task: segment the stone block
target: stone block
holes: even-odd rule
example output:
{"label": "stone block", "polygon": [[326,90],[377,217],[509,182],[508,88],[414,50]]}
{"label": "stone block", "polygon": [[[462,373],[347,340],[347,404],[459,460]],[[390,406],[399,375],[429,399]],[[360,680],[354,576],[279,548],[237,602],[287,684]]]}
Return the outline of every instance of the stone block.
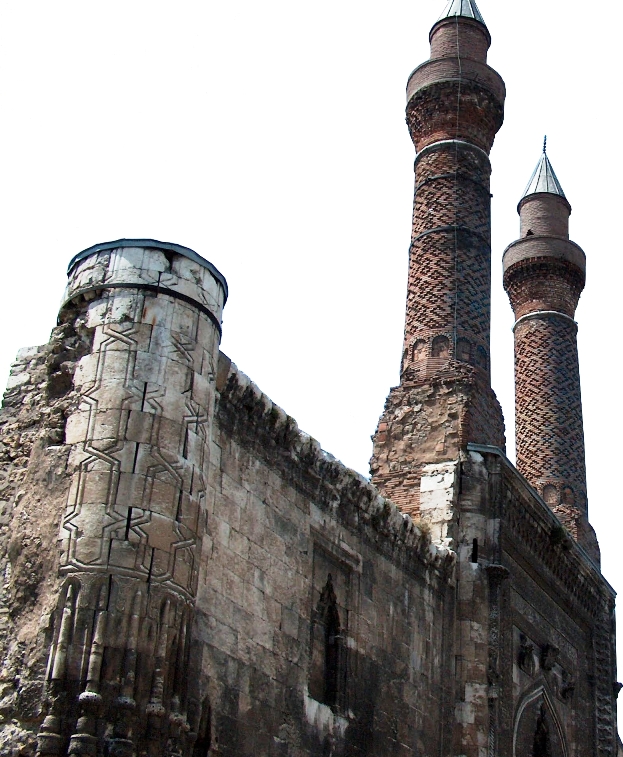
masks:
{"label": "stone block", "polygon": [[222,585],[224,594],[235,604],[241,607],[244,607],[244,583],[241,578],[224,567]]}
{"label": "stone block", "polygon": [[130,441],[134,441],[138,443],[148,444],[153,442],[152,435],[154,428],[154,420],[155,416],[153,412],[146,412],[140,409],[131,409],[127,417],[127,424],[125,430],[125,438]]}
{"label": "stone block", "polygon": [[454,542],[449,527],[454,517],[454,512],[458,490],[458,461],[452,461],[444,463],[424,466],[420,486],[420,518],[431,528],[431,540],[438,545],[451,548]]}
{"label": "stone block", "polygon": [[245,512],[245,518],[247,514],[246,507],[247,507],[248,493],[246,489],[238,482],[233,479],[228,475],[223,473],[221,479],[222,492],[223,496],[227,498],[234,503]]}
{"label": "stone block", "polygon": [[173,315],[171,325],[171,330],[185,335],[196,341],[197,336],[198,314],[197,310],[191,306],[176,300],[173,307]]}
{"label": "stone block", "polygon": [[280,628],[282,632],[295,639],[299,638],[299,614],[281,605],[281,621]]}
{"label": "stone block", "polygon": [[72,558],[72,562],[87,566],[92,565],[101,565],[105,564],[105,556],[108,550],[108,540],[105,540],[100,537],[85,536],[81,536],[71,542],[73,551]]}
{"label": "stone block", "polygon": [[220,496],[215,499],[214,513],[219,517],[229,523],[232,528],[236,531],[240,531],[241,513],[240,507],[226,496]]}
{"label": "stone block", "polygon": [[12,373],[9,377],[7,381],[6,387],[6,391],[10,391],[17,388],[22,387],[30,383],[31,379],[30,373],[25,371],[17,373]]}
{"label": "stone block", "polygon": [[111,539],[108,563],[111,567],[119,567],[131,570],[135,569],[140,565],[143,558],[143,550],[142,545],[138,542],[127,541],[123,539]]}
{"label": "stone block", "polygon": [[170,298],[166,297],[146,296],[143,303],[143,309],[141,315],[141,321],[154,327],[159,327],[163,329],[165,333],[170,331],[172,325],[174,308],[174,301]]}
{"label": "stone block", "polygon": [[229,548],[235,553],[245,560],[248,560],[249,550],[249,540],[243,534],[231,528],[229,536]]}
{"label": "stone block", "polygon": [[118,484],[115,501],[115,509],[119,508],[120,506],[138,508],[148,508],[145,496],[147,485],[147,479],[143,476],[135,473],[121,472],[118,477]]}

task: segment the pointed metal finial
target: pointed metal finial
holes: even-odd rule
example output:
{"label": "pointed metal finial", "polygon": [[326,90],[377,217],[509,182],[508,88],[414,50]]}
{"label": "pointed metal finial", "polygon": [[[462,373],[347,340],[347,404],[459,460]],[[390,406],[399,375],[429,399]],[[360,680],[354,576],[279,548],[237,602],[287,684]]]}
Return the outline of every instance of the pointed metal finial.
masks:
{"label": "pointed metal finial", "polygon": [[556,194],[565,197],[563,190],[555,174],[550,161],[546,153],[547,139],[545,136],[543,146],[543,153],[532,176],[523,196],[525,197],[531,194],[542,193]]}

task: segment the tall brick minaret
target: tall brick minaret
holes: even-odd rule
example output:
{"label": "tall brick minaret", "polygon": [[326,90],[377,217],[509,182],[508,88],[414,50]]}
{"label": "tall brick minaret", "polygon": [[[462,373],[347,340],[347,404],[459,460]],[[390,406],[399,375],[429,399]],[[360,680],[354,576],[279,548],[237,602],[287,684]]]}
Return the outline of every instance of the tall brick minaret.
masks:
{"label": "tall brick minaret", "polygon": [[501,409],[490,386],[490,295],[491,273],[490,227],[490,164],[488,156],[496,134],[503,121],[505,87],[501,77],[486,63],[491,37],[474,0],[452,0],[430,32],[431,59],[414,70],[407,83],[407,124],[417,152],[415,163],[415,193],[407,295],[406,320],[400,385],[391,390],[375,436],[371,470],[374,484],[406,512],[417,514],[419,507],[419,485],[423,465],[455,459],[468,441],[504,447],[504,427]]}
{"label": "tall brick minaret", "polygon": [[504,254],[504,286],[509,296],[516,320],[514,328],[517,466],[579,543],[599,562],[599,551],[595,535],[587,520],[586,470],[575,310],[585,283],[585,255],[581,248],[569,239],[569,218],[571,207],[553,170],[544,146],[543,153],[517,209],[520,215],[520,239],[509,246]]}

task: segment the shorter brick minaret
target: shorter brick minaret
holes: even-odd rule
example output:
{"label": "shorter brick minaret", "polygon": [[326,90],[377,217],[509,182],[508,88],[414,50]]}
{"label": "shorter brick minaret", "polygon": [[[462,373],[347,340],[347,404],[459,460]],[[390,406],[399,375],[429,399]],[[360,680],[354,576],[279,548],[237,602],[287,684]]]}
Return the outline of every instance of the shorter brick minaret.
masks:
{"label": "shorter brick minaret", "polygon": [[543,153],[518,207],[521,221],[519,239],[508,247],[504,254],[504,286],[509,296],[516,320],[514,328],[517,468],[535,488],[577,541],[599,562],[599,551],[594,531],[588,522],[587,507],[585,453],[575,311],[585,283],[585,255],[581,248],[569,239],[569,216],[572,210],[547,156],[545,143]]}

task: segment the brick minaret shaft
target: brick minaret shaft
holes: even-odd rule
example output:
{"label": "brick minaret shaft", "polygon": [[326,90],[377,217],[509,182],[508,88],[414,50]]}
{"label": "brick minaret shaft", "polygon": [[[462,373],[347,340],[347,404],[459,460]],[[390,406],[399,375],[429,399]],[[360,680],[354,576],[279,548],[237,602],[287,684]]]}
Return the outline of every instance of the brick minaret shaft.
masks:
{"label": "brick minaret shaft", "polygon": [[415,192],[408,283],[405,332],[400,385],[391,390],[376,433],[371,468],[374,484],[406,512],[418,514],[420,473],[424,465],[456,458],[467,442],[484,443],[504,447],[504,428],[501,410],[490,386],[490,298],[491,274],[490,223],[490,149],[503,120],[505,88],[500,76],[486,64],[490,35],[474,2],[452,3],[430,32],[431,58],[412,73],[407,84],[407,124],[417,152],[415,164]]}
{"label": "brick minaret shaft", "polygon": [[517,468],[535,488],[579,543],[598,561],[599,553],[596,538],[587,518],[585,453],[575,311],[585,283],[585,255],[581,248],[569,239],[569,217],[571,209],[544,150],[527,190],[518,207],[520,218],[520,239],[509,246],[504,254],[504,286],[509,296],[516,320],[514,328]]}

